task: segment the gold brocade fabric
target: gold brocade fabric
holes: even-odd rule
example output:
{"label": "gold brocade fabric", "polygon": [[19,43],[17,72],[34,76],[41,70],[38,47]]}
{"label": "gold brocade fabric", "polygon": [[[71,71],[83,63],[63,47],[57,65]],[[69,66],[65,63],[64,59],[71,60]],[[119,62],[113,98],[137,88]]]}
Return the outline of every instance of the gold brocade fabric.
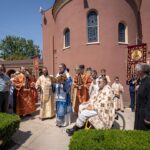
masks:
{"label": "gold brocade fabric", "polygon": [[52,91],[51,91],[49,86],[47,87],[45,87],[44,90],[43,94],[41,94],[41,105],[40,114],[40,118],[50,118],[54,116],[54,97]]}
{"label": "gold brocade fabric", "polygon": [[25,115],[30,114],[36,111],[35,100],[35,98],[30,89],[21,88],[17,93],[17,100],[16,104],[17,102],[16,109],[16,114],[19,115]]}
{"label": "gold brocade fabric", "polygon": [[20,73],[17,75],[16,75],[13,81],[15,84],[15,88],[19,91],[24,85],[25,87],[25,81],[26,79],[24,74]]}
{"label": "gold brocade fabric", "polygon": [[54,110],[54,95],[52,91],[52,88],[51,83],[52,85],[51,79],[48,75],[46,78],[44,75],[40,76],[36,83],[36,87],[37,89],[39,85],[41,88],[41,93],[40,97],[41,103],[40,114],[40,118],[50,118],[54,116],[55,115]]}
{"label": "gold brocade fabric", "polygon": [[97,111],[98,115],[97,115],[93,117],[89,118],[90,123],[97,129],[109,129],[111,128],[114,121],[115,114],[115,110],[113,98],[114,97],[111,87],[108,85],[106,85],[97,95],[93,100],[94,100],[93,105],[95,110]]}
{"label": "gold brocade fabric", "polygon": [[90,76],[86,74],[81,75],[81,80],[80,78],[81,82],[80,80],[81,84],[81,88],[80,89],[78,88],[79,84],[78,86],[79,82],[79,76],[80,75],[76,74],[73,80],[73,104],[74,110],[77,114],[78,113],[79,105],[84,102],[87,102],[89,99],[89,88],[91,84],[92,80]]}
{"label": "gold brocade fabric", "polygon": [[29,83],[29,87],[27,90],[25,87],[26,83],[29,82],[27,83],[31,82],[31,83],[35,81],[33,81],[29,78],[27,79],[25,75],[23,73],[19,73],[19,74],[15,76],[14,80],[15,86],[17,90],[16,108],[16,114],[21,116],[21,115],[25,116],[24,115],[30,114],[36,111],[35,100],[36,102],[36,97],[35,92],[36,94],[36,89],[31,87]]}

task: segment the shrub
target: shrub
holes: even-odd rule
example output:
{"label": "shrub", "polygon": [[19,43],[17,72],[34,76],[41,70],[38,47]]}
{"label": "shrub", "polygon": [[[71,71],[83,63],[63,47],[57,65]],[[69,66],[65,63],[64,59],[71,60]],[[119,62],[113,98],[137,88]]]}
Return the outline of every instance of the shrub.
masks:
{"label": "shrub", "polygon": [[150,148],[150,132],[138,131],[130,131],[112,130],[98,130],[95,129],[91,130],[83,130],[75,133],[71,139],[70,142],[69,146],[69,150],[149,150]]}
{"label": "shrub", "polygon": [[0,146],[2,146],[6,144],[8,142],[9,142],[12,136],[16,131],[19,127],[20,120],[19,116],[15,115],[6,114],[4,113],[0,113]]}

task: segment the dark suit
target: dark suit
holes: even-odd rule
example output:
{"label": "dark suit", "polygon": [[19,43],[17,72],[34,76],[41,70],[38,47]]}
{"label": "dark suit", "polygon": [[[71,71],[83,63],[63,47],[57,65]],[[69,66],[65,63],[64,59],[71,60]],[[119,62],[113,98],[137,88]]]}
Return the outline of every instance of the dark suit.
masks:
{"label": "dark suit", "polygon": [[135,124],[134,128],[137,130],[150,130],[150,125],[146,125],[144,121],[145,118],[148,121],[150,121],[150,76],[148,76],[144,78],[141,81],[141,83],[137,92],[136,106],[135,117]]}
{"label": "dark suit", "polygon": [[135,87],[140,84],[140,80],[138,78],[137,83],[134,83],[135,79],[133,78],[129,81],[129,85],[130,99],[130,106],[132,111],[134,111],[135,103],[135,96],[136,98],[135,94],[136,95]]}

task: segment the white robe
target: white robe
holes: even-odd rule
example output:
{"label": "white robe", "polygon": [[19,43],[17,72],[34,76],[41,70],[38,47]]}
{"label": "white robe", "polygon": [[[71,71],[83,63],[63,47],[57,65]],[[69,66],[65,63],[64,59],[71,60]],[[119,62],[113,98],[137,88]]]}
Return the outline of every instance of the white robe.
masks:
{"label": "white robe", "polygon": [[120,109],[122,111],[124,111],[123,98],[123,94],[124,90],[123,86],[119,83],[115,83],[115,81],[112,85],[112,89],[115,96],[116,95],[114,98],[115,110],[119,110]]}
{"label": "white robe", "polygon": [[108,85],[106,85],[101,91],[100,89],[96,97],[94,98],[95,100],[93,103],[94,110],[99,114],[93,117],[89,118],[90,123],[97,129],[109,129],[111,128],[114,121],[115,115],[114,103],[113,98],[114,97],[111,87]]}
{"label": "white robe", "polygon": [[36,87],[37,89],[39,85],[41,88],[41,98],[40,96],[41,103],[40,114],[40,118],[50,118],[54,116],[54,95],[52,91],[52,84],[50,76],[45,77],[43,74],[42,76],[40,76],[36,83]]}

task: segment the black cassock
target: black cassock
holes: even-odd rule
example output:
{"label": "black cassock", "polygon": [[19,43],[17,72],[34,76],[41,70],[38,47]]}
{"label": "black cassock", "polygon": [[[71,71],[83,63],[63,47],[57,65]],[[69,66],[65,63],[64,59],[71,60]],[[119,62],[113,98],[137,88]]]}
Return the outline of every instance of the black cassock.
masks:
{"label": "black cassock", "polygon": [[134,129],[139,130],[150,130],[150,125],[146,125],[144,121],[144,119],[148,121],[150,121],[150,76],[147,76],[141,80],[141,83],[137,92],[136,103],[135,120],[135,122]]}

